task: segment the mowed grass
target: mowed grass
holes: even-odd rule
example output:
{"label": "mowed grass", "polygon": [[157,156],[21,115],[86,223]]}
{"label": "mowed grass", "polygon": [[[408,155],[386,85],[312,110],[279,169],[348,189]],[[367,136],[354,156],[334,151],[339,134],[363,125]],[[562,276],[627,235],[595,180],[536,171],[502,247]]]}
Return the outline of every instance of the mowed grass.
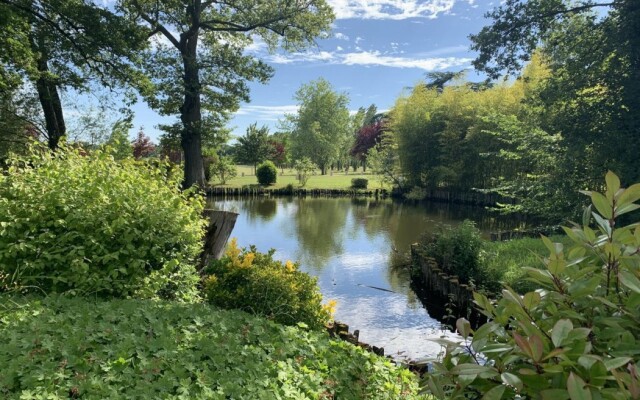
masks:
{"label": "mowed grass", "polygon": [[[351,180],[355,178],[364,178],[369,180],[368,189],[373,190],[383,188],[389,189],[388,185],[381,186],[381,182],[378,176],[370,174],[369,171],[363,172],[360,167],[356,172],[350,169],[348,173],[341,171],[328,171],[326,175],[321,175],[320,170],[315,171],[315,175],[311,175],[304,189],[349,189],[351,186]],[[253,166],[237,165],[238,176],[223,185],[216,181],[211,182],[212,186],[219,187],[229,187],[233,188],[259,184],[257,178],[254,174]],[[290,184],[297,188],[301,186],[296,178],[296,170],[286,168],[283,170],[278,168],[277,182],[268,188],[283,188]]]}

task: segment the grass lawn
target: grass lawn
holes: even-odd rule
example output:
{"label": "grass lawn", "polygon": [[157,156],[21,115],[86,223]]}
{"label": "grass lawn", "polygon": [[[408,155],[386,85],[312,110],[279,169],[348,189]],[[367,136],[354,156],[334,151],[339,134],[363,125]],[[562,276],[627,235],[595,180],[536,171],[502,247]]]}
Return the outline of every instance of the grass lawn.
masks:
{"label": "grass lawn", "polygon": [[[310,177],[305,187],[307,189],[350,189],[352,178],[364,178],[369,180],[368,189],[374,190],[381,188],[391,189],[388,185],[381,186],[380,179],[375,175],[370,174],[368,170],[365,174],[360,167],[356,172],[350,169],[347,175],[344,171],[338,172],[333,170],[333,174],[329,171],[326,176],[321,175],[318,169],[315,174]],[[220,187],[229,187],[233,188],[254,185],[258,183],[252,166],[237,165],[238,177],[228,181],[226,185],[220,185],[219,182],[212,182],[213,186]],[[296,178],[296,171],[292,169],[284,169],[284,174],[281,169],[278,169],[277,183],[268,188],[281,188],[286,187],[289,183],[299,188],[299,183]]]}

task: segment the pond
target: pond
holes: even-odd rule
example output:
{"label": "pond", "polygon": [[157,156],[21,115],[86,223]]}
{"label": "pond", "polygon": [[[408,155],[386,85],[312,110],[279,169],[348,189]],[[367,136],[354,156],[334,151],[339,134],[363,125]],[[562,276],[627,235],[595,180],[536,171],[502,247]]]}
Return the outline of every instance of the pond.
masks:
{"label": "pond", "polygon": [[496,227],[499,221],[483,209],[438,203],[410,203],[387,200],[336,198],[260,198],[209,199],[211,208],[240,213],[231,237],[236,237],[240,246],[256,245],[259,251],[265,252],[272,248],[276,250],[274,257],[282,261],[294,260],[299,262],[301,270],[317,277],[325,301],[334,298],[337,302],[335,318],[360,331],[360,341],[385,348],[385,354],[401,359],[418,360],[435,356],[441,347],[428,339],[451,334],[441,327],[441,323],[430,315],[410,286],[410,278],[403,253],[408,253],[411,244],[417,241],[424,232],[436,229],[442,223],[454,225],[466,219],[474,220],[485,233]]}

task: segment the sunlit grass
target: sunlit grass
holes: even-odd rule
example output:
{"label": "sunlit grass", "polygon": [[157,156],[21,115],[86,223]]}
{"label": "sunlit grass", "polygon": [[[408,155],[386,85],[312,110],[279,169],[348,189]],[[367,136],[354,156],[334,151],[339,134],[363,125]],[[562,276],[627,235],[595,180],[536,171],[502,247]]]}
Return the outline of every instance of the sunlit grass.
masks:
{"label": "sunlit grass", "polygon": [[[309,179],[304,189],[349,189],[351,186],[351,180],[355,178],[364,178],[369,180],[368,189],[373,190],[381,188],[385,188],[389,189],[388,185],[381,186],[380,179],[375,175],[373,175],[368,171],[364,173],[360,167],[356,172],[350,169],[348,173],[341,171],[329,171],[326,175],[322,175],[318,169]],[[258,183],[252,166],[240,165],[237,166],[238,176],[228,181],[226,185],[221,185],[215,181],[211,184],[216,187],[224,187],[237,188],[250,185],[255,185]],[[296,178],[296,171],[293,169],[278,169],[277,182],[268,188],[283,188],[290,184],[297,188],[301,186]]]}

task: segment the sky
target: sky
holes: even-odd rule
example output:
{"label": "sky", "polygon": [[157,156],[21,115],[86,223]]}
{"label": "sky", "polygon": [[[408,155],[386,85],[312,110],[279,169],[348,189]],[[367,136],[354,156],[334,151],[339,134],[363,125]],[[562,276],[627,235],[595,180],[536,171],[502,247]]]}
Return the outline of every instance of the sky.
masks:
{"label": "sky", "polygon": [[[277,130],[278,122],[287,113],[295,113],[297,108],[294,98],[295,93],[302,85],[321,78],[328,80],[336,91],[344,93],[350,98],[350,111],[375,104],[380,111],[390,109],[401,94],[425,77],[427,72],[469,70],[468,79],[480,79],[473,71],[471,63],[475,55],[470,49],[469,35],[480,31],[489,21],[484,18],[484,14],[498,5],[499,1],[479,0],[328,0],[336,15],[331,38],[316,41],[317,45],[299,53],[269,53],[263,43],[255,41],[246,51],[271,65],[276,72],[268,84],[250,83],[251,102],[242,104],[229,124],[234,137],[242,136],[250,124],[267,125],[272,133]],[[174,117],[163,117],[148,108],[142,101],[133,107],[135,132],[142,126],[146,134],[156,141],[161,132],[155,127],[159,124],[175,121]]]}

